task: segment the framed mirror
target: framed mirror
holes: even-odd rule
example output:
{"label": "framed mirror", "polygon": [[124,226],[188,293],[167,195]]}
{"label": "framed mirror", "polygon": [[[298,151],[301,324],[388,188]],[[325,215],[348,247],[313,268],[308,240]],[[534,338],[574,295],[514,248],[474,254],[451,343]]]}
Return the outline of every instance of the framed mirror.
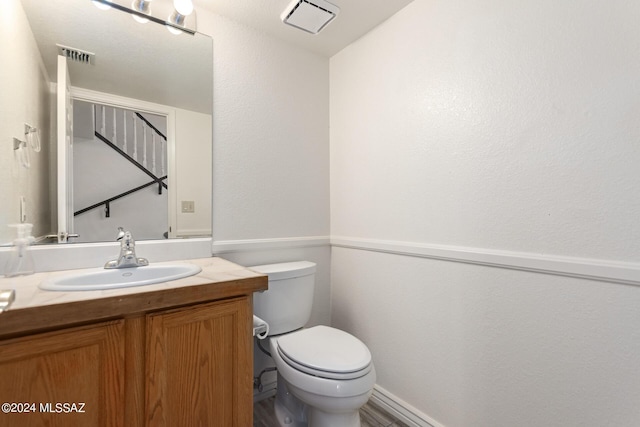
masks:
{"label": "framed mirror", "polygon": [[[1,97],[0,102],[0,245],[11,243],[15,233],[6,225],[24,222],[33,223],[33,234],[40,243],[56,243],[61,233],[73,236],[68,242],[96,242],[114,240],[118,226],[131,230],[136,240],[211,236],[211,202],[213,47],[211,38],[202,34],[173,34],[163,26],[152,22],[141,24],[119,10],[99,10],[91,0],[7,0],[2,2],[0,40],[7,66],[0,68]],[[68,75],[67,104],[59,102],[65,83],[60,78]],[[59,168],[66,151],[68,157]]]}

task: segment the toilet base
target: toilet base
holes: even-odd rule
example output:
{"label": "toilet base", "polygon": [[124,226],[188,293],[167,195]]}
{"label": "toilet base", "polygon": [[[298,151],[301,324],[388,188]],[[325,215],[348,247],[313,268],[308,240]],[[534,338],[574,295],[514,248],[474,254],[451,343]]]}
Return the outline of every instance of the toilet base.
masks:
{"label": "toilet base", "polygon": [[328,413],[315,408],[309,409],[309,427],[361,427],[359,411],[344,413]]}
{"label": "toilet base", "polygon": [[300,412],[297,415],[290,411],[283,403],[276,398],[274,405],[274,412],[277,420],[280,427],[361,427],[359,411],[348,413],[327,413],[314,408],[305,407],[308,411],[308,422],[305,416],[301,416]]}
{"label": "toilet base", "polygon": [[280,427],[308,427],[307,416],[307,406],[289,392],[285,381],[278,376],[277,385],[277,391],[274,406],[274,412]]}
{"label": "toilet base", "polygon": [[327,412],[304,403],[290,392],[287,383],[279,374],[277,384],[277,391],[274,406],[274,412],[277,420],[280,427],[361,427],[359,408],[353,411]]}

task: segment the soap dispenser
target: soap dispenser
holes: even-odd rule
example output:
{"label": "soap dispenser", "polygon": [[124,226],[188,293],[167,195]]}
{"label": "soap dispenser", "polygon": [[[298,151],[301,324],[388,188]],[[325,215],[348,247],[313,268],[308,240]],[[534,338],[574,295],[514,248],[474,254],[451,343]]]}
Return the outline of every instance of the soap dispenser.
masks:
{"label": "soap dispenser", "polygon": [[12,251],[5,267],[5,276],[10,277],[33,274],[35,270],[33,259],[31,254],[28,250],[34,239],[31,235],[33,225],[28,223],[23,223],[19,224],[10,224],[9,227],[17,228],[17,237],[14,241],[14,249]]}

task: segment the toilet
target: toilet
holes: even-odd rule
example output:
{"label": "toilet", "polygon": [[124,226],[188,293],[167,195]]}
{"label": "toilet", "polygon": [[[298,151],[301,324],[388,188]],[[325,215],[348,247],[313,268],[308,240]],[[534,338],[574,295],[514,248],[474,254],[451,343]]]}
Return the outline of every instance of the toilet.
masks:
{"label": "toilet", "polygon": [[344,331],[326,326],[303,327],[310,317],[313,300],[315,264],[307,261],[254,266],[249,268],[268,276],[269,286],[267,291],[254,293],[254,314],[269,325],[268,342],[268,349],[277,369],[277,389],[274,408],[280,427],[360,427],[359,409],[368,401],[376,381],[376,374],[369,349],[362,341]]}

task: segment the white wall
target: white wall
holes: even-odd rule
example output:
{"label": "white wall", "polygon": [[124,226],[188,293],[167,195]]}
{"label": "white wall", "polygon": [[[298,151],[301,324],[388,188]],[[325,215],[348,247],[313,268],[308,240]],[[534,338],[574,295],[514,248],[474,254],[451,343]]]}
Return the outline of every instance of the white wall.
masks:
{"label": "white wall", "polygon": [[[48,227],[51,223],[49,194],[50,126],[47,110],[51,101],[47,77],[42,64],[39,52],[30,30],[29,24],[19,1],[15,0],[3,1],[0,19],[0,45],[3,49],[3,64],[0,68],[0,128],[3,132],[0,136],[0,224],[0,244],[11,242],[15,236],[15,232],[4,225],[20,222],[20,196],[26,197],[27,222],[36,224],[33,231],[36,236],[52,232]],[[22,167],[13,150],[13,137],[25,141],[24,128],[25,122],[39,129],[42,150],[38,153],[28,148],[31,164],[29,169]]]}
{"label": "white wall", "polygon": [[328,123],[329,113],[329,62],[327,58],[288,45],[258,31],[224,18],[199,12],[199,30],[214,36],[214,87],[213,208],[214,240],[228,240],[328,235],[329,229]]}
{"label": "white wall", "polygon": [[[330,59],[331,102],[331,236],[337,246],[332,249],[332,322],[362,338],[372,350],[381,388],[412,405],[436,426],[569,426],[600,425],[633,426],[640,424],[640,366],[635,362],[640,351],[640,287],[617,284],[617,275],[630,277],[628,282],[640,284],[640,182],[639,178],[640,49],[639,4],[630,1],[454,2],[417,0],[383,24]],[[609,273],[589,274],[604,265]],[[501,264],[504,268],[465,263]]]}
{"label": "white wall", "polygon": [[318,264],[315,305],[310,324],[329,323],[329,170],[329,59],[286,44],[256,30],[220,16],[198,11],[198,29],[214,38],[213,191],[213,252],[245,266],[307,259]]}

